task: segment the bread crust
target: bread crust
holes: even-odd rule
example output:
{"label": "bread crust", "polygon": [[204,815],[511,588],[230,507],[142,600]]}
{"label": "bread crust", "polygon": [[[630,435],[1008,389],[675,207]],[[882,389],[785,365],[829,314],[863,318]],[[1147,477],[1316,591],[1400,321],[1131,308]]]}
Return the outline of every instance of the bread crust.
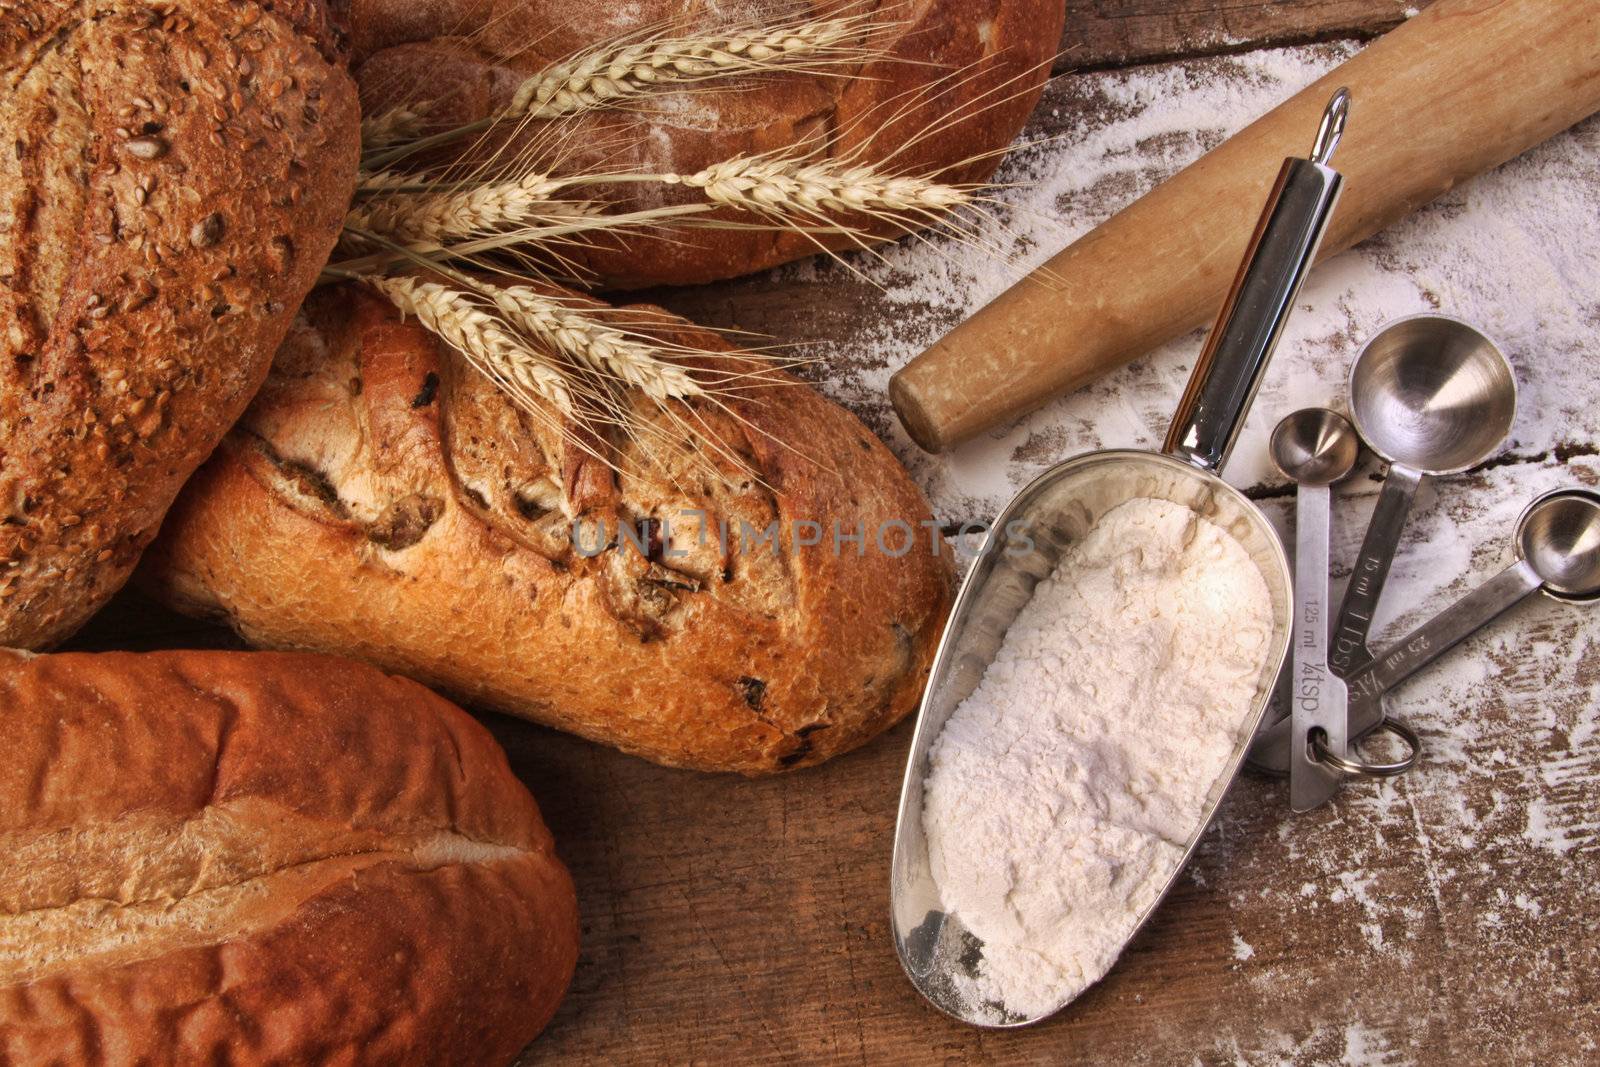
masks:
{"label": "bread crust", "polygon": [[[777,72],[650,95],[637,104],[604,109],[561,121],[559,172],[580,173],[613,170],[690,173],[736,155],[792,149],[879,165],[892,174],[934,175],[958,184],[987,178],[1037,102],[1061,36],[1065,0],[910,0],[873,6],[862,33],[878,56],[823,73]],[[352,0],[349,11],[355,71],[366,115],[425,100],[432,119],[444,127],[485,117],[508,105],[521,81],[555,61],[655,26],[681,33],[712,32],[719,26],[863,13],[867,6],[838,0],[753,0],[725,5],[695,0],[643,0],[625,5],[597,5],[587,0]],[[610,289],[700,283],[746,274],[816,253],[819,247],[851,248],[851,239],[783,231],[677,228],[669,240],[603,236],[569,255]],[[614,183],[576,191],[630,211],[689,201],[697,194],[665,186]],[[551,137],[545,123],[531,123],[515,139],[523,147]],[[888,237],[898,233],[862,219],[852,221]]]}
{"label": "bread crust", "polygon": [[41,656],[0,652],[0,705],[5,707],[9,757],[0,768],[0,844],[9,860],[0,877],[0,1059],[9,1064],[75,1063],[505,1064],[548,1022],[571,976],[578,948],[575,893],[535,805],[486,729],[423,687],[352,662],[311,655],[197,652]]}
{"label": "bread crust", "polygon": [[65,638],[123,583],[180,486],[242,411],[264,377],[289,321],[326,260],[351,195],[359,150],[359,104],[324,11],[316,0],[141,3],[129,1],[10,0],[0,7],[0,285],[0,644],[41,649]]}
{"label": "bread crust", "polygon": [[[318,291],[255,405],[182,495],[143,569],[151,588],[181,610],[227,620],[251,643],[353,654],[456,694],[466,702],[530,718],[671,765],[755,774],[814,764],[874,737],[916,706],[950,600],[953,566],[919,491],[886,448],[850,414],[790,377],[732,402],[733,417],[703,405],[692,410],[712,437],[743,453],[752,473],[712,479],[686,467],[655,478],[623,476],[523,415],[485,379],[372,298],[346,291]],[[636,324],[654,314],[663,339],[713,349],[725,347],[717,337],[655,309],[633,308]],[[617,537],[619,522],[637,531],[664,520],[670,541],[645,552]],[[832,542],[834,523],[844,535],[864,530],[866,543]],[[782,543],[768,546],[757,535],[775,523]],[[595,524],[604,524],[611,547],[596,550]],[[814,536],[806,521],[819,523],[821,544],[796,545]],[[738,368],[722,357],[701,367]]]}

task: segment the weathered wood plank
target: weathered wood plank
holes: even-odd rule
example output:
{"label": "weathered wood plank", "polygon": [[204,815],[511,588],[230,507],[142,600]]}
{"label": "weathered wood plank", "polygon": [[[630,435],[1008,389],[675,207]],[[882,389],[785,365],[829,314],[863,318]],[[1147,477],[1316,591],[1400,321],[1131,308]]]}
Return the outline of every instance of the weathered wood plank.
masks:
{"label": "weathered wood plank", "polygon": [[1227,3],[1204,0],[1069,0],[1057,71],[1088,70],[1239,51],[1262,47],[1315,42],[1348,37],[1364,38],[1382,34],[1428,4],[1429,0],[1233,0]]}

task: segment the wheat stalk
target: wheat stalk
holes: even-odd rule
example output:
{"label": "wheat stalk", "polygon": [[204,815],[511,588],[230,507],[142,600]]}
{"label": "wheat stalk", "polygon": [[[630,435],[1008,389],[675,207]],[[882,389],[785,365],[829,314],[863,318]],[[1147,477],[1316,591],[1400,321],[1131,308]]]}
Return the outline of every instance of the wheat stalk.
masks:
{"label": "wheat stalk", "polygon": [[806,65],[822,60],[843,58],[851,52],[843,45],[858,33],[859,18],[838,18],[804,22],[763,32],[732,32],[702,36],[657,38],[602,49],[553,66],[526,80],[518,87],[506,115],[550,120],[590,108],[606,106],[675,84]]}
{"label": "wheat stalk", "polygon": [[[391,171],[365,174],[361,187],[374,194],[351,209],[345,220],[343,248],[358,253],[370,248],[375,237],[399,243],[389,250],[329,264],[334,276],[381,271],[405,251],[436,253],[448,260],[465,261],[490,253],[532,249],[553,255],[557,245],[604,231],[636,230],[677,225],[724,227],[780,227],[819,239],[824,234],[844,235],[865,248],[870,236],[839,216],[866,215],[907,230],[933,217],[976,202],[971,189],[918,177],[886,175],[867,163],[769,155],[734,157],[692,174],[646,173],[579,174],[557,178],[542,170],[510,181],[448,181]],[[662,183],[701,191],[704,202],[665,205],[611,215],[589,200],[550,198],[563,187],[598,183]],[[767,221],[744,223],[699,215],[727,207],[756,215]]]}
{"label": "wheat stalk", "polygon": [[498,320],[469,295],[440,284],[407,277],[368,277],[363,279],[403,312],[415,316],[420,323],[494,378],[525,397],[530,395],[543,399],[569,418],[575,413],[571,395],[565,377],[526,346],[519,344]]}
{"label": "wheat stalk", "polygon": [[[971,190],[919,177],[884,175],[870,165],[768,155],[733,157],[692,174],[582,174],[558,178],[541,171],[513,180],[476,184],[470,181],[431,183],[427,177],[387,171],[363,175],[359,189],[378,195],[353,207],[345,219],[345,230],[377,233],[403,242],[420,242],[432,250],[464,255],[606,229],[637,228],[655,223],[733,225],[721,220],[697,220],[693,216],[721,206],[759,214],[794,227],[838,213],[863,213],[907,226],[920,216],[945,213],[974,201]],[[619,215],[607,214],[589,200],[551,198],[564,187],[598,183],[662,183],[700,190],[709,203],[662,206]],[[502,236],[451,247],[450,240],[495,234]],[[546,225],[503,232],[534,219]]]}
{"label": "wheat stalk", "polygon": [[658,357],[657,349],[554,298],[524,286],[503,288],[484,286],[485,293],[507,320],[529,335],[545,342],[554,350],[599,373],[608,374],[657,401],[703,395],[704,390],[683,367]]}
{"label": "wheat stalk", "polygon": [[662,36],[610,44],[549,67],[518,85],[510,105],[496,114],[402,143],[373,147],[366,162],[373,170],[416,152],[481,133],[501,122],[557,118],[639,97],[645,93],[706,80],[777,70],[831,70],[854,60],[866,61],[876,54],[867,42],[851,44],[851,38],[887,29],[868,13],[818,20],[801,21],[775,27],[747,26],[724,29],[717,33],[679,37]]}

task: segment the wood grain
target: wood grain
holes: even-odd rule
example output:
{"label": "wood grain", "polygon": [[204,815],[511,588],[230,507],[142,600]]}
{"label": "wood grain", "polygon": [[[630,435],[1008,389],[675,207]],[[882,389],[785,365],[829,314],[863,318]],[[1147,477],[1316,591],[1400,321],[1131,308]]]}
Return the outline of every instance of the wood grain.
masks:
{"label": "wood grain", "polygon": [[1248,50],[1261,47],[1316,42],[1348,37],[1367,38],[1384,32],[1427,5],[1428,0],[1069,0],[1057,71],[1081,71]]}
{"label": "wood grain", "polygon": [[1484,4],[1479,0],[1445,0],[1355,54],[1039,266],[1035,272],[938,339],[895,374],[888,385],[898,413],[919,445],[942,452],[1082,386],[1211,320],[1228,292],[1252,236],[1237,220],[1261,209],[1286,156],[1306,152],[1306,132],[1316,130],[1335,91],[1349,93],[1354,118],[1338,143],[1337,164],[1344,190],[1328,223],[1319,258],[1324,262],[1480,174],[1525,153],[1600,109],[1600,8],[1553,0]]}

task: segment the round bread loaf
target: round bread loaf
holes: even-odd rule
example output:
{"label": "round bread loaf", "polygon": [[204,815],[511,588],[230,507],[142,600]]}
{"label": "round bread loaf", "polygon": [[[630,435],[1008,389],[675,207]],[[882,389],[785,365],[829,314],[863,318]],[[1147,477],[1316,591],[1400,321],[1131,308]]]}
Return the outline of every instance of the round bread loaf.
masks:
{"label": "round bread loaf", "polygon": [[65,638],[123,583],[180,486],[238,416],[259,385],[292,316],[324,264],[351,196],[360,145],[356,93],[317,0],[175,0],[171,2],[14,0],[0,14],[0,378],[0,644],[40,648]]}
{"label": "round bread loaf", "polygon": [[[350,0],[353,64],[366,116],[380,116],[393,107],[421,107],[436,128],[473,121],[505,109],[528,76],[601,45],[639,40],[653,30],[682,37],[844,16],[859,20],[853,55],[816,71],[777,70],[731,79],[704,80],[562,119],[521,125],[514,144],[534,160],[553,159],[561,173],[692,173],[731,157],[780,150],[879,166],[885,174],[935,176],[959,184],[987,178],[1037,102],[1062,34],[1065,0],[732,0],[636,0],[622,5],[580,0]],[[832,248],[852,247],[850,237],[771,229],[664,227],[625,237],[592,236],[583,247],[562,250],[567,262],[588,268],[602,285],[615,288],[697,283],[742,275]],[[623,213],[694,200],[693,192],[660,184],[614,183],[585,190]],[[849,221],[891,237],[898,232],[861,217]],[[750,223],[750,215],[729,214],[726,221]],[[496,144],[501,160],[514,151]]]}
{"label": "round bread loaf", "polygon": [[[863,743],[916,706],[951,598],[952,562],[918,489],[887,448],[852,415],[792,377],[765,367],[773,382],[717,404],[692,400],[674,424],[641,399],[639,419],[700,448],[684,452],[622,444],[608,466],[595,449],[527,415],[487,379],[385,304],[356,291],[334,289],[313,294],[250,412],[182,494],[145,564],[149,586],[180,610],[227,620],[252,644],[342,652],[409,675],[473,703],[527,717],[671,765],[757,774],[816,763]],[[629,308],[632,327],[670,344],[721,351],[721,339],[656,309]],[[707,375],[751,369],[731,356],[684,359]],[[740,457],[738,467],[706,470],[713,440]]]}
{"label": "round bread loaf", "polygon": [[574,890],[533,801],[484,727],[423,687],[356,663],[317,656],[260,653],[28,654],[0,650],[0,693],[8,745],[0,779],[0,1061],[9,1064],[506,1064],[546,1025],[574,970],[578,935]]}

